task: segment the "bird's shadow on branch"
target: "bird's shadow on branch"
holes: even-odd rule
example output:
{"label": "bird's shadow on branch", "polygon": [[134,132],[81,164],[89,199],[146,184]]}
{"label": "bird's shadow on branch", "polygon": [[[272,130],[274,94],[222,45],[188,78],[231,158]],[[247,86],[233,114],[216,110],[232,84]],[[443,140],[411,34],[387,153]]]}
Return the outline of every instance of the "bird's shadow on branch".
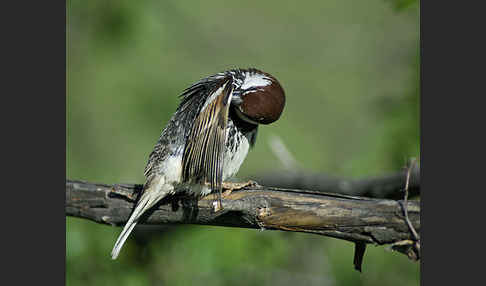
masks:
{"label": "bird's shadow on branch", "polygon": [[[141,224],[147,223],[152,215],[162,207],[169,205],[172,212],[177,212],[182,211],[182,223],[191,223],[196,222],[202,219],[206,221],[221,222],[224,226],[224,222],[233,222],[239,218],[241,219],[243,211],[233,208],[223,208],[223,210],[217,212],[205,210],[202,215],[198,203],[201,198],[192,194],[189,190],[180,189],[176,193],[166,197],[158,202],[151,208],[141,215],[139,222]],[[143,190],[143,185],[116,184],[112,186],[111,191],[107,196],[114,198],[121,198],[134,204],[127,218],[130,217],[139,201]],[[228,201],[226,202],[232,205],[236,203],[235,201]]]}
{"label": "bird's shadow on branch", "polygon": [[[181,191],[166,197],[158,202],[152,207],[142,214],[139,219],[140,224],[146,222],[150,216],[162,206],[166,205],[170,205],[173,212],[177,212],[182,209],[183,222],[189,223],[196,221],[199,213],[198,200],[196,196],[189,194],[189,192],[185,190],[181,190]],[[143,190],[143,185],[115,184],[112,189],[108,196],[112,198],[122,198],[126,201],[133,203],[133,206],[128,217],[130,217],[139,201]]]}
{"label": "bird's shadow on branch", "polygon": [[[145,213],[141,215],[140,220],[141,223],[146,222],[150,216],[162,206],[170,205],[171,211],[176,212],[182,211],[182,221],[186,223],[196,222],[198,217],[199,211],[198,202],[198,198],[185,192],[181,192],[166,197],[158,202],[152,207],[145,212]],[[138,201],[141,196],[139,195],[130,214],[132,213]]]}
{"label": "bird's shadow on branch", "polygon": [[167,198],[171,206],[172,211],[176,212],[180,209],[182,209],[183,214],[183,222],[195,222],[197,219],[199,213],[198,200],[197,196],[190,195],[187,193],[178,193],[168,198]]}

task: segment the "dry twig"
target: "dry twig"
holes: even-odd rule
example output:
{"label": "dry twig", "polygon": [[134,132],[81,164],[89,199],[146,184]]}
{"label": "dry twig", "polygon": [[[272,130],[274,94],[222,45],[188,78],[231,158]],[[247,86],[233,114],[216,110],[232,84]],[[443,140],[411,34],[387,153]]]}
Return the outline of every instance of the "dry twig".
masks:
{"label": "dry twig", "polygon": [[399,242],[397,242],[392,245],[392,249],[400,251],[406,253],[410,259],[416,260],[420,259],[420,238],[415,228],[412,224],[409,217],[408,210],[409,183],[410,178],[410,174],[416,163],[416,159],[412,158],[409,162],[407,169],[407,177],[405,186],[404,191],[404,198],[403,203],[401,203],[405,220],[409,229],[412,234],[412,240],[406,240]]}

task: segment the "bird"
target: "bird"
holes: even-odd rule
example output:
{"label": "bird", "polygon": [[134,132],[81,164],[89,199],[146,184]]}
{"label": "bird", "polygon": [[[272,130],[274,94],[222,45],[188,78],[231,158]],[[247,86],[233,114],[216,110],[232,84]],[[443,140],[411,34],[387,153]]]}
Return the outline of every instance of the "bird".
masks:
{"label": "bird", "polygon": [[219,192],[219,207],[215,207],[215,211],[223,209],[221,198],[222,187],[226,184],[231,189],[232,184],[224,181],[235,176],[250,150],[255,145],[259,124],[268,125],[279,119],[285,106],[285,92],[276,78],[268,73],[255,68],[234,68],[201,79],[187,88],[179,96],[181,102],[161,134],[150,155],[144,171],[145,181],[137,202],[128,220],[114,245],[111,254],[113,260],[117,258],[126,240],[142,215],[161,200],[182,190],[198,197],[205,196],[212,192]]}

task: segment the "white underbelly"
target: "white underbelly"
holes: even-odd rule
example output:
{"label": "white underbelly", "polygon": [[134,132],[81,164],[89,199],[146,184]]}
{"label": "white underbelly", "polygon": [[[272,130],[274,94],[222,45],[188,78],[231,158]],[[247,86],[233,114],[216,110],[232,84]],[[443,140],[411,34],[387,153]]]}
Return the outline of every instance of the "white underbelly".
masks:
{"label": "white underbelly", "polygon": [[236,175],[245,159],[248,153],[249,149],[249,144],[248,139],[244,136],[240,136],[240,144],[236,144],[234,147],[234,150],[227,149],[224,156],[223,171],[223,181]]}

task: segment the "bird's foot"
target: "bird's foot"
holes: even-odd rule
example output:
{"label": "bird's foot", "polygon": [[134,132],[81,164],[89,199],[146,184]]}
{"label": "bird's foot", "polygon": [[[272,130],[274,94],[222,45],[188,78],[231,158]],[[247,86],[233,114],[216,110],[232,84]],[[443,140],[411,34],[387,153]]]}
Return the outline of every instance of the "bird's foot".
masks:
{"label": "bird's foot", "polygon": [[224,197],[229,196],[233,190],[238,190],[246,187],[253,186],[257,185],[257,182],[250,180],[247,182],[238,183],[228,182],[223,182],[222,184],[222,188],[225,190],[222,195]]}
{"label": "bird's foot", "polygon": [[220,197],[214,201],[213,202],[213,210],[215,213],[220,211],[224,209],[223,208],[221,198],[229,196],[233,190],[238,190],[246,187],[259,185],[258,184],[258,183],[254,181],[250,180],[247,182],[238,183],[230,182],[223,182],[222,185],[222,189],[226,191],[221,193]]}

